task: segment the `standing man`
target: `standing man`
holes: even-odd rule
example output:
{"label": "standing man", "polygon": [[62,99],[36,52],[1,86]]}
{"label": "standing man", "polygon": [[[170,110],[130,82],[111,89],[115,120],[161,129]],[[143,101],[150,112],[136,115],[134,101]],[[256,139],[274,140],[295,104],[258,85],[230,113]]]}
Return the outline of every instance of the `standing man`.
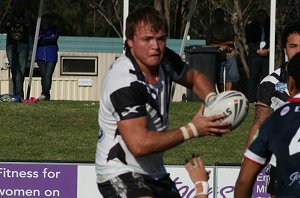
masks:
{"label": "standing man", "polygon": [[4,19],[2,25],[5,26],[7,34],[6,47],[6,51],[11,70],[13,85],[13,95],[17,97],[23,98],[24,96],[23,86],[25,75],[25,69],[27,64],[29,52],[29,40],[31,25],[31,17],[29,11],[25,9],[27,9],[27,4],[26,0],[11,0],[10,3],[11,8],[10,10]]}
{"label": "standing man", "polygon": [[193,137],[211,135],[221,135],[228,132],[229,122],[213,122],[225,116],[219,115],[208,117],[203,117],[203,108],[196,114],[191,122],[179,128],[168,130],[168,114],[172,81],[192,89],[207,106],[212,101],[215,95],[214,88],[207,77],[195,69],[188,67],[177,54],[166,47],[168,27],[167,21],[164,15],[152,7],[143,7],[130,14],[126,21],[126,30],[125,53],[113,63],[106,75],[102,84],[100,99],[99,122],[100,127],[97,146],[96,159],[96,167],[98,188],[103,197],[181,197],[174,183],[170,178],[165,169],[163,159],[163,152]]}
{"label": "standing man", "polygon": [[255,19],[251,23],[246,26],[246,39],[248,47],[248,60],[249,70],[250,74],[248,84],[248,100],[252,103],[256,101],[257,88],[261,80],[268,75],[269,67],[269,61],[270,25],[270,20],[265,10],[261,9],[256,12]]}
{"label": "standing man", "polygon": [[[257,101],[255,105],[255,115],[253,123],[247,139],[246,148],[250,145],[254,135],[259,128],[269,115],[275,110],[280,107],[286,102],[289,97],[289,93],[287,87],[287,80],[286,67],[287,63],[283,63],[279,68],[269,75],[263,79],[258,88],[257,97]],[[284,46],[284,51],[289,61],[296,53],[300,52],[300,21],[287,24],[283,30],[282,39],[282,46]],[[267,192],[274,196],[276,185],[275,172],[276,164],[276,160],[274,156],[270,159],[270,181],[267,187]]]}
{"label": "standing man", "polygon": [[290,95],[294,98],[289,98],[289,102],[278,109],[267,119],[258,131],[258,135],[251,144],[245,153],[244,158],[235,188],[235,198],[251,198],[253,185],[255,182],[257,176],[273,153],[276,156],[277,162],[276,174],[277,184],[274,195],[278,198],[296,198],[300,197],[300,184],[299,180],[300,158],[300,148],[299,144],[300,134],[300,53],[297,53],[289,62],[287,65],[287,84]]}
{"label": "standing man", "polygon": [[[217,8],[214,13],[215,20],[214,23],[210,24],[207,31],[206,36],[206,44],[212,46],[216,47],[220,49],[224,55],[223,59],[220,64],[217,68],[217,86],[220,92],[223,91],[225,86],[225,90],[232,90],[233,86],[233,83],[239,81],[240,78],[238,70],[236,57],[237,53],[234,46],[235,33],[232,24],[225,20],[225,12],[222,8]],[[224,78],[224,69],[225,71],[225,80]],[[224,80],[226,84],[224,85]]]}

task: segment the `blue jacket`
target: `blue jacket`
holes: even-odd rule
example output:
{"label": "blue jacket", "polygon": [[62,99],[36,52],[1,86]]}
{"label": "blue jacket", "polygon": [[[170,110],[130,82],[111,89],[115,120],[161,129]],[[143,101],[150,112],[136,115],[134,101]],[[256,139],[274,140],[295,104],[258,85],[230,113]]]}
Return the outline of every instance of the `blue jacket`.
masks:
{"label": "blue jacket", "polygon": [[39,34],[39,38],[37,46],[36,57],[36,61],[41,61],[41,60],[49,62],[57,62],[58,56],[58,46],[57,41],[59,36],[59,32],[58,31],[55,27],[51,26],[50,26],[46,29],[45,29],[41,26]]}

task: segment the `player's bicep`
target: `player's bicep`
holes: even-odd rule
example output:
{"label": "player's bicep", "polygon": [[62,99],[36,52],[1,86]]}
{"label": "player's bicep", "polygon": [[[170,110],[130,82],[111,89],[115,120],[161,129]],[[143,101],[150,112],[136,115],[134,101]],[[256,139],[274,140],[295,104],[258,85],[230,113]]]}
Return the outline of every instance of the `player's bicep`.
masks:
{"label": "player's bicep", "polygon": [[251,160],[247,158],[244,158],[244,160],[241,166],[241,169],[238,178],[237,182],[240,183],[246,184],[250,186],[254,186],[253,185],[255,181],[257,176],[262,169],[263,167],[264,166]]}
{"label": "player's bicep", "polygon": [[196,75],[197,77],[198,73],[195,69],[191,68],[189,68],[181,77],[181,78],[176,81],[178,83],[186,87],[191,88],[192,88],[196,80]]}
{"label": "player's bicep", "polygon": [[147,118],[148,117],[145,116],[141,117],[122,120],[117,122],[117,126],[120,134],[125,142],[125,143],[128,148],[133,154],[141,152],[138,150],[143,147],[140,145],[143,144],[147,131]]}

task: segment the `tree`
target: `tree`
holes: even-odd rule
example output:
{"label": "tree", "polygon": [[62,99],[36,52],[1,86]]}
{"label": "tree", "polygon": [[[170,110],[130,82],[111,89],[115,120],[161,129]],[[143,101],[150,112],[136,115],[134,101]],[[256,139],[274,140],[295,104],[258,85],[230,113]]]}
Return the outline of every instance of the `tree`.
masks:
{"label": "tree", "polygon": [[[45,9],[51,10],[56,16],[62,35],[83,36],[120,37],[122,37],[123,27],[123,0],[113,0],[109,1],[105,0],[45,0]],[[247,56],[247,47],[244,29],[246,24],[251,21],[257,9],[262,8],[268,11],[270,7],[270,1],[250,0],[202,0],[197,3],[190,26],[189,34],[192,39],[204,39],[207,26],[212,20],[212,13],[218,7],[222,7],[227,12],[227,19],[231,21],[234,26],[236,34],[236,45],[245,71],[247,74],[247,62],[245,57]],[[188,12],[191,0],[129,0],[130,4],[129,7],[130,11],[145,5],[150,5],[154,6],[163,12],[168,20],[170,28],[169,33],[170,38],[182,39],[187,19]],[[281,37],[280,32],[282,32],[284,25],[288,22],[299,18],[300,1],[292,0],[281,1],[277,0],[276,35],[277,40],[280,41]],[[277,41],[276,54],[276,63],[284,61],[281,43]],[[39,0],[27,0],[30,8],[36,17],[39,4]],[[9,0],[0,0],[0,17],[3,17],[8,6]]]}

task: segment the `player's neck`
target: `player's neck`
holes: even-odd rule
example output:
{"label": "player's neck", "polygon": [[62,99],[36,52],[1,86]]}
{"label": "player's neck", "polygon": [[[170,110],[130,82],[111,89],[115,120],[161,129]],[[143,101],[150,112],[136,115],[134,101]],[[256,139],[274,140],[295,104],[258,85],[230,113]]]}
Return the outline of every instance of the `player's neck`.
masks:
{"label": "player's neck", "polygon": [[144,74],[146,82],[148,82],[150,84],[156,84],[159,80],[159,73],[155,74],[147,75]]}

